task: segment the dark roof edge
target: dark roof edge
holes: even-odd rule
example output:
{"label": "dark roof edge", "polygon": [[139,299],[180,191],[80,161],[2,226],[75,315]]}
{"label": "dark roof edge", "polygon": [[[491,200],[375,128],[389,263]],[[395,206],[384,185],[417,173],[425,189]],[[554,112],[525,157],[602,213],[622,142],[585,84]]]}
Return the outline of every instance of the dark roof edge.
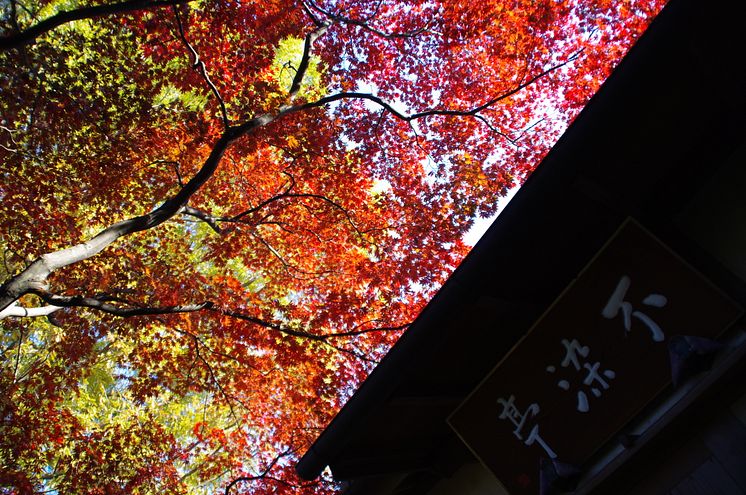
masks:
{"label": "dark roof edge", "polygon": [[531,200],[531,190],[535,187],[540,188],[540,175],[553,175],[558,172],[549,162],[563,161],[561,157],[568,147],[573,147],[594,118],[598,118],[630,73],[635,73],[634,67],[654,38],[659,38],[661,29],[650,29],[667,22],[660,17],[671,19],[675,5],[682,5],[685,0],[672,0],[662,11],[628,53],[537,168],[494,223],[490,227],[412,324],[333,419],[296,465],[296,472],[302,479],[311,480],[318,478],[323,470],[334,461],[356,423],[363,419],[395,390],[402,371],[413,362],[411,358],[434,338],[431,330],[446,319],[451,309],[464,302],[466,296],[464,288],[469,286],[479,275],[477,268],[481,259],[485,258],[513,227],[520,222],[520,212],[524,203]]}
{"label": "dark roof edge", "polygon": [[411,355],[423,346],[424,340],[431,336],[426,330],[446,317],[448,309],[459,300],[459,288],[468,283],[468,272],[462,268],[465,264],[462,262],[439,291],[357,390],[300,460],[295,470],[302,479],[312,480],[318,477],[325,467],[329,465],[340,449],[344,440],[353,424],[369,413],[382,399],[389,396],[397,385],[397,377],[401,375],[403,369],[411,364]]}

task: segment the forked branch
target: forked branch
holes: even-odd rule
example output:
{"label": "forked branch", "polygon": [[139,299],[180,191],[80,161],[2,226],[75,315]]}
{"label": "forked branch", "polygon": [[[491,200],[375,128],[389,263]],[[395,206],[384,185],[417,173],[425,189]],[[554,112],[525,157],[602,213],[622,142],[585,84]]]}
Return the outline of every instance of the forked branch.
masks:
{"label": "forked branch", "polygon": [[5,282],[0,288],[0,312],[24,294],[35,291],[47,291],[47,278],[56,270],[93,257],[109,246],[121,237],[156,227],[180,213],[189,200],[215,173],[225,152],[234,141],[277,119],[278,115],[264,114],[247,121],[239,126],[234,126],[227,128],[213,146],[210,153],[196,174],[175,194],[149,213],[115,223],[104,229],[89,240],[58,251],[43,254],[22,271]]}
{"label": "forked branch", "polygon": [[[226,149],[240,134],[228,129],[215,144],[210,154],[203,164],[201,168],[183,188],[156,208],[152,212],[112,224],[87,241],[61,250],[42,255],[23,270],[0,286],[0,310],[4,309],[24,294],[34,291],[46,291],[46,281],[50,274],[61,268],[89,258],[99,253],[122,236],[149,229],[159,225],[176,215],[196,191],[214,174]],[[245,125],[244,134],[258,127],[257,119],[253,119],[254,125]]]}

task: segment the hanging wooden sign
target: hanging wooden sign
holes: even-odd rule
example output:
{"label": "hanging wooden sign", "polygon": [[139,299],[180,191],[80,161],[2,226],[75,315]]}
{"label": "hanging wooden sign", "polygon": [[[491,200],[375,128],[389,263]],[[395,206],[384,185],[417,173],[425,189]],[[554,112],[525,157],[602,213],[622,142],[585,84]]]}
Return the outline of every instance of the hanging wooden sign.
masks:
{"label": "hanging wooden sign", "polygon": [[628,220],[515,347],[470,395],[449,419],[450,425],[512,495],[539,494],[540,464],[559,466],[582,466],[590,456],[671,383],[671,348],[685,341],[708,342],[721,334],[741,313],[741,309],[708,281],[634,221]]}

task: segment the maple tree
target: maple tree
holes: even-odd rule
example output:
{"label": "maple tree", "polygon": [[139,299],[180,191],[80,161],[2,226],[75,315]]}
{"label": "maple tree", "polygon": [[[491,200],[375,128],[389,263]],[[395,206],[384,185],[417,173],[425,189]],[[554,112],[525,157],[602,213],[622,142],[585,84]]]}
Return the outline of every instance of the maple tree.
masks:
{"label": "maple tree", "polygon": [[523,181],[658,10],[663,0],[459,1],[266,0],[248,1],[127,0],[109,5],[71,0],[4,0],[0,30],[0,246],[4,254],[0,269],[0,353],[0,493],[293,493],[334,491],[328,480],[305,484],[292,475],[292,463],[392,344],[468,250],[461,239],[477,217],[493,215],[497,197]]}

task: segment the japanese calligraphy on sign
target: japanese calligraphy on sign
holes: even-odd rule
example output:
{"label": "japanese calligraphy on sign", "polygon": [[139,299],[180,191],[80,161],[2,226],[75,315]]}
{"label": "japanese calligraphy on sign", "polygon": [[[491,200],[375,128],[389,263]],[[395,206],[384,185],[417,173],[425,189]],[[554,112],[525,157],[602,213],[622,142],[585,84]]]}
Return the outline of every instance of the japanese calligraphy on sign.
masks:
{"label": "japanese calligraphy on sign", "polygon": [[454,430],[513,495],[538,495],[538,467],[541,459],[549,459],[579,466],[664,389],[671,381],[667,342],[678,334],[716,339],[740,314],[740,308],[638,224],[629,219],[616,233],[594,259],[535,324],[525,337],[502,361],[448,420]]}
{"label": "japanese calligraphy on sign", "polygon": [[[526,427],[526,423],[529,418],[537,415],[540,411],[538,404],[534,403],[530,404],[523,414],[518,410],[514,403],[515,398],[512,394],[507,400],[502,398],[496,400],[503,408],[498,419],[508,419],[515,427],[513,433],[519,440],[524,441],[525,445],[530,446],[536,442],[542,447],[547,455],[553,459],[557,457],[554,452],[539,435],[539,426],[537,425]],[[524,428],[530,428],[526,438],[524,438]]]}
{"label": "japanese calligraphy on sign", "polygon": [[[616,375],[614,371],[609,369],[603,370],[599,375],[599,369],[600,363],[583,362],[581,367],[581,358],[587,358],[590,352],[588,347],[581,346],[576,339],[569,341],[563,338],[561,342],[565,349],[565,355],[561,363],[562,368],[572,368],[576,371],[584,370],[584,376],[582,379],[582,385],[589,387],[590,392],[597,398],[601,397],[602,391],[609,388],[609,380],[615,378]],[[578,389],[577,392],[577,411],[582,412],[588,412],[589,408],[588,397],[585,390]],[[562,389],[568,391],[570,390],[570,383],[567,379],[562,379],[557,382],[557,386]],[[550,373],[555,373],[558,369],[554,366],[550,365],[545,369]]]}

